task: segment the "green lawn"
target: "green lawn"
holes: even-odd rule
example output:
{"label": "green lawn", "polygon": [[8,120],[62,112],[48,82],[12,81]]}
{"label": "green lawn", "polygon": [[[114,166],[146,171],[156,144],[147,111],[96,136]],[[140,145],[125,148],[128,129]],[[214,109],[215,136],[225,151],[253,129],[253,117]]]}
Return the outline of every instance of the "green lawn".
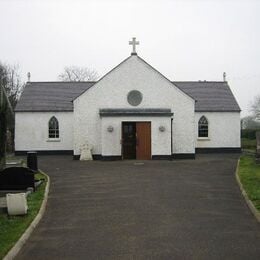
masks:
{"label": "green lawn", "polygon": [[45,179],[44,183],[37,189],[37,191],[31,194],[27,197],[28,207],[28,214],[24,216],[9,216],[3,213],[0,213],[0,259],[2,259],[6,254],[14,245],[24,232],[36,216],[41,206],[44,195],[46,183],[46,177],[41,173],[36,174],[36,178],[41,179]]}
{"label": "green lawn", "polygon": [[246,191],[249,198],[253,203],[258,210],[259,212],[260,210],[260,165],[255,164],[255,160],[254,156],[249,156],[243,155],[245,156],[241,156],[240,160],[239,169],[239,175],[241,182],[243,186]]}

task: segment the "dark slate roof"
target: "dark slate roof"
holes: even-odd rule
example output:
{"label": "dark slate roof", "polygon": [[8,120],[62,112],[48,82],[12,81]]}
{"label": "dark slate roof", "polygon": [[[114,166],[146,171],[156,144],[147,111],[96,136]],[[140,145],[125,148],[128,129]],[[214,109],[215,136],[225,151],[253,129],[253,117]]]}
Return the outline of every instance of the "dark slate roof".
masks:
{"label": "dark slate roof", "polygon": [[[15,111],[56,111],[73,111],[73,105],[72,100],[77,97],[96,83],[94,82],[28,82],[17,105]],[[230,111],[240,111],[239,106],[234,97],[227,83],[228,82],[214,82],[202,81],[196,82],[173,82],[174,85],[196,100],[195,111],[200,112],[207,112],[221,111],[225,112]]]}
{"label": "dark slate roof", "polygon": [[96,82],[28,82],[14,111],[73,111],[73,105],[72,100],[76,97],[92,86]]}
{"label": "dark slate roof", "polygon": [[180,88],[182,91],[191,96],[196,100],[195,109],[196,112],[218,112],[216,111],[223,112],[227,112],[240,111],[240,108],[234,96],[229,87],[227,82],[217,82],[199,81],[197,82],[173,82],[176,86]]}

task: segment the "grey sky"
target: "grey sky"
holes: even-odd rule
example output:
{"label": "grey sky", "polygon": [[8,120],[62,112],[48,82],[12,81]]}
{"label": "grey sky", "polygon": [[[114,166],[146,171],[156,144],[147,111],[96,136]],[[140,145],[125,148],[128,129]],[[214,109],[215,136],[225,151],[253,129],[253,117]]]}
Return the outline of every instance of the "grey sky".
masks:
{"label": "grey sky", "polygon": [[19,63],[24,80],[26,80],[26,72],[31,71],[31,81],[56,81],[64,66],[73,65],[85,66],[94,68],[102,75],[107,72],[131,54],[131,48],[128,43],[132,36],[136,36],[140,43],[137,47],[138,54],[167,77],[172,80],[178,81],[199,80],[223,80],[222,75],[225,70],[229,83],[243,111],[242,115],[246,115],[249,103],[260,91],[260,1],[248,0],[215,0],[143,1],[97,0],[93,1],[65,0],[40,1],[34,0],[0,0],[0,61],[10,63]]}

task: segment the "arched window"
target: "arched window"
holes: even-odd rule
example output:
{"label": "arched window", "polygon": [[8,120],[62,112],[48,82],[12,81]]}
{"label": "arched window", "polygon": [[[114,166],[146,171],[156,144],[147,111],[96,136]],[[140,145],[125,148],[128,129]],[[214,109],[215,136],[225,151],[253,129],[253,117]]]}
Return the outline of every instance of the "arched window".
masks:
{"label": "arched window", "polygon": [[199,121],[198,124],[198,137],[208,137],[208,121],[205,116],[202,116]]}
{"label": "arched window", "polygon": [[49,138],[59,138],[59,124],[57,118],[53,116],[49,121]]}

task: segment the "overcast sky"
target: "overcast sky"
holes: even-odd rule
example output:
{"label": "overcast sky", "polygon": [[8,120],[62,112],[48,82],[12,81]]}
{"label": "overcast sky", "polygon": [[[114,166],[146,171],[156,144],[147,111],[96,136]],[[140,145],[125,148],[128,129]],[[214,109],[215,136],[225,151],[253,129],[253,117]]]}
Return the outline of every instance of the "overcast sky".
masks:
{"label": "overcast sky", "polygon": [[140,41],[137,51],[138,55],[144,59],[172,81],[206,80],[221,81],[223,72],[227,73],[228,82],[243,111],[242,116],[248,114],[249,104],[260,91],[260,1],[254,0],[162,0],[158,1],[110,0],[81,1],[77,0],[53,0],[49,1],[29,0],[0,0],[0,61],[12,64],[18,62],[24,81],[29,70],[33,81],[56,81],[64,66],[75,65],[95,68],[101,76],[130,55],[131,51],[128,41],[134,36]]}

